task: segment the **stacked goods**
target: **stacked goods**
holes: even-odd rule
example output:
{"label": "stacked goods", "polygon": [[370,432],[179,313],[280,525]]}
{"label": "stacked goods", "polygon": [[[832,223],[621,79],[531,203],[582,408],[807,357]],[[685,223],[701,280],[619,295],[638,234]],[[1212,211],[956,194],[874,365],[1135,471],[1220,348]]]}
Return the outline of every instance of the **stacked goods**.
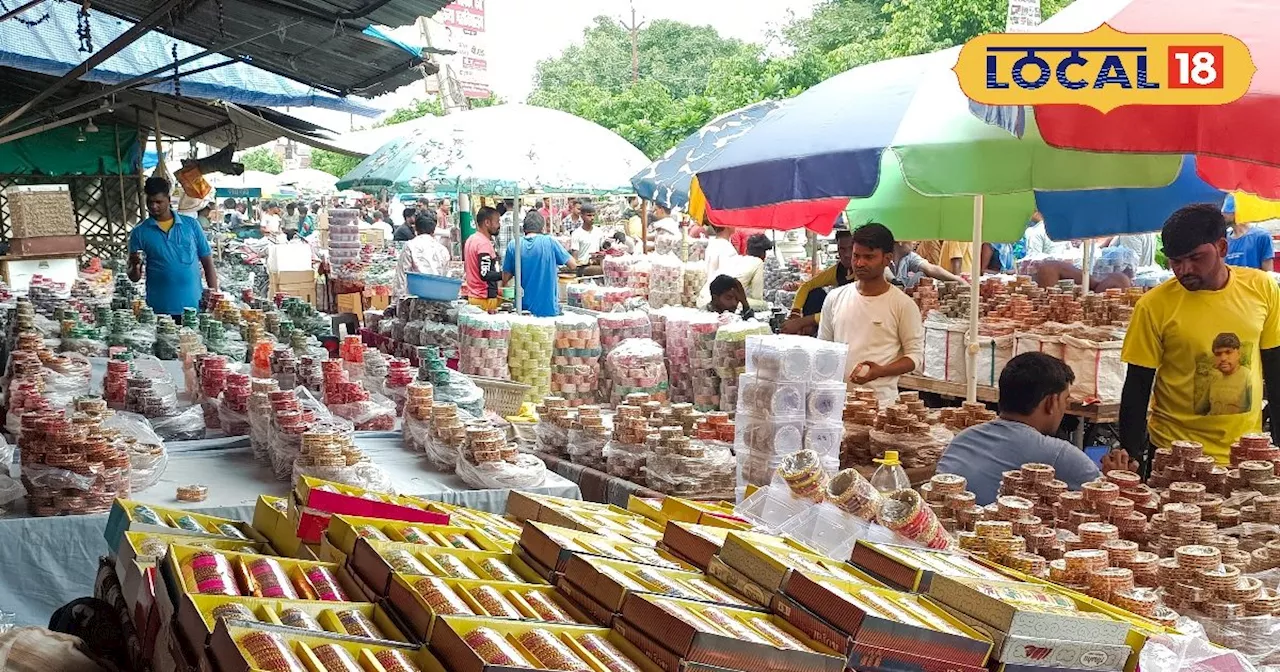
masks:
{"label": "stacked goods", "polygon": [[548,396],[536,408],[539,421],[535,429],[537,438],[536,451],[560,457],[568,457],[569,433],[578,414],[563,397]]}
{"label": "stacked goods", "polygon": [[248,403],[248,415],[249,429],[251,447],[256,459],[266,459],[270,449],[270,428],[272,408],[269,395],[272,392],[280,392],[280,386],[277,380],[269,378],[255,378],[250,381],[251,391]]}
{"label": "stacked goods", "polygon": [[959,407],[949,407],[940,409],[938,419],[945,428],[955,433],[959,433],[963,429],[995,420],[997,416],[996,412],[989,409],[982,402],[970,402],[966,401]]}
{"label": "stacked goods", "polygon": [[633,393],[644,393],[659,401],[665,401],[668,397],[668,381],[663,348],[648,338],[632,338],[624,341],[606,355],[606,369],[610,382],[610,400],[612,405],[617,405],[624,398]]}
{"label": "stacked goods", "polygon": [[811,276],[809,259],[794,258],[784,263],[779,262],[777,255],[769,255],[765,262],[765,286],[764,299],[769,303],[786,308],[793,306],[796,295],[800,286]]}
{"label": "stacked goods", "polygon": [[929,412],[916,391],[900,393],[898,403],[880,410],[875,428],[870,431],[870,451],[874,457],[882,457],[887,451],[896,451],[904,467],[917,468],[935,465],[952,437],[945,429],[929,424]]}
{"label": "stacked goods", "polygon": [[353,209],[329,209],[328,214],[329,221],[328,238],[328,244],[332,265],[337,268],[350,264],[359,264],[362,246],[358,226],[359,210]]}
{"label": "stacked goods", "polygon": [[434,386],[428,382],[415,380],[406,385],[402,424],[406,446],[413,451],[423,453],[427,452],[428,433],[432,431],[432,408],[434,404]]}
{"label": "stacked goods", "polygon": [[395,404],[381,395],[376,395],[366,388],[362,382],[351,382],[342,360],[326,360],[322,363],[324,398],[325,404],[333,415],[351,421],[357,430],[389,431],[394,428],[396,416]]}
{"label": "stacked goods", "polygon": [[514,461],[518,452],[514,444],[508,444],[503,431],[486,422],[478,421],[467,426],[465,432],[465,446],[462,454],[474,464],[480,464],[504,461]]}
{"label": "stacked goods", "polygon": [[924,277],[919,279],[916,285],[910,294],[922,316],[927,315],[932,311],[940,308],[938,288],[934,283],[933,278],[928,277]]}
{"label": "stacked goods", "polygon": [[[646,463],[647,486],[665,494],[683,497],[732,499],[736,483],[735,464],[729,444],[722,442],[707,442],[688,436],[683,425],[659,426],[656,433],[650,432],[644,442],[650,455]],[[727,430],[717,430],[717,438],[727,435]],[[682,424],[685,418],[673,418]]]}
{"label": "stacked goods", "polygon": [[613,422],[613,432],[610,443],[606,451],[606,471],[610,474],[643,486],[647,484],[647,474],[646,470],[649,454],[646,443],[650,433],[649,418],[645,415],[643,404],[648,401],[647,395],[637,395],[616,407]]}
{"label": "stacked goods", "polygon": [[891,530],[928,548],[937,549],[948,549],[953,547],[954,541],[937,517],[933,510],[914,489],[906,488],[890,492],[882,493],[882,499],[877,516],[877,522]]}
{"label": "stacked goods", "polygon": [[[228,376],[230,372],[228,359],[224,356],[210,353],[200,353],[195,356],[193,363],[193,370],[199,385],[199,398],[203,410],[206,428],[216,429],[220,427],[219,408],[219,400],[226,386]],[[108,402],[112,400],[108,394]],[[109,372],[111,366],[108,362]]]}
{"label": "stacked goods", "polygon": [[582,405],[577,408],[576,417],[572,419],[568,432],[568,441],[567,452],[572,462],[602,471],[606,470],[605,450],[610,438],[610,431],[604,424],[600,407],[595,405]]}
{"label": "stacked goods", "polygon": [[238,373],[229,373],[226,378],[226,382],[219,405],[219,416],[221,429],[227,436],[238,436],[248,434],[250,429],[248,417],[251,392],[250,378],[248,374]]}
{"label": "stacked goods", "polygon": [[696,410],[705,411],[719,410],[721,405],[720,392],[720,382],[714,358],[714,347],[720,323],[714,314],[690,323],[690,333],[691,341],[689,353],[689,360],[691,387],[691,400]]}
{"label": "stacked goods", "polygon": [[[847,349],[842,345],[802,337],[782,336],[748,336],[746,371],[739,379],[735,445],[739,468],[739,484],[763,485],[769,482],[784,456],[794,453],[807,446],[816,452],[825,470],[834,471],[839,467],[840,433],[834,420],[836,404],[830,403],[830,395],[842,382]],[[815,388],[813,424],[809,423],[809,385]]]}
{"label": "stacked goods", "polygon": [[383,386],[384,393],[396,404],[397,414],[402,413],[407,400],[408,386],[413,383],[415,374],[408,359],[392,357],[387,363],[387,370]]}
{"label": "stacked goods", "polygon": [[566,286],[566,302],[568,306],[601,312],[610,312],[622,305],[629,299],[636,295],[634,291],[628,287],[601,286],[593,284],[574,283]]}
{"label": "stacked goods", "polygon": [[604,365],[609,354],[619,345],[629,339],[649,339],[653,333],[649,314],[638,311],[614,312],[600,314],[598,322],[602,359],[602,369],[606,375],[599,377],[599,395],[602,402],[608,402],[612,399],[611,382],[611,375]]}
{"label": "stacked goods", "polygon": [[874,390],[867,388],[856,388],[846,393],[845,404],[842,415],[843,425],[840,464],[843,469],[855,465],[871,465],[873,458],[870,440],[870,432],[876,425],[879,409],[877,396]]}
{"label": "stacked goods", "polygon": [[703,261],[691,259],[684,264],[683,283],[680,305],[692,308],[696,307],[702,290],[707,282],[707,275],[706,266]]}
{"label": "stacked goods", "polygon": [[552,349],[556,328],[554,319],[522,316],[511,319],[510,342],[508,358],[511,380],[531,386],[525,399],[536,403],[551,392],[551,373]]}
{"label": "stacked goods", "polygon": [[[28,511],[35,516],[73,515],[106,512],[116,497],[127,497],[130,491],[130,457],[117,431],[104,429],[102,414],[77,412],[69,418],[61,409],[25,412],[21,419],[21,432],[18,439],[22,470],[22,482],[26,489]],[[107,411],[101,403],[93,404],[99,412]]]}
{"label": "stacked goods", "polygon": [[647,297],[651,308],[657,309],[666,306],[673,306],[681,304],[684,291],[684,266],[680,259],[673,254],[661,254],[652,258]]}
{"label": "stacked goods", "polygon": [[666,351],[666,365],[670,381],[670,396],[672,401],[684,403],[693,401],[691,353],[693,348],[693,326],[715,319],[711,314],[690,309],[680,309],[665,312],[665,322],[661,322],[662,341],[654,340]]}
{"label": "stacked goods", "polygon": [[508,354],[511,325],[508,317],[475,312],[462,312],[458,317],[460,338],[459,351],[459,370],[464,374],[481,376],[490,378],[509,379]]}
{"label": "stacked goods", "polygon": [[461,453],[466,437],[466,426],[456,405],[448,402],[434,402],[431,407],[431,427],[426,445],[428,457],[435,467],[447,473],[452,472],[455,467],[457,455]]}
{"label": "stacked goods", "polygon": [[595,402],[599,382],[601,347],[600,333],[596,317],[566,314],[555,318],[554,349],[552,353],[551,393],[566,400],[571,407]]}
{"label": "stacked goods", "polygon": [[706,249],[709,243],[709,239],[705,238],[694,238],[686,240],[686,261],[691,264],[701,263],[704,270],[705,277],[705,255]]}
{"label": "stacked goods", "polygon": [[725,323],[717,329],[713,344],[712,359],[712,368],[720,380],[720,411],[732,412],[736,409],[739,377],[745,370],[746,360],[746,337],[753,335],[767,335],[771,332],[767,324],[751,321]]}

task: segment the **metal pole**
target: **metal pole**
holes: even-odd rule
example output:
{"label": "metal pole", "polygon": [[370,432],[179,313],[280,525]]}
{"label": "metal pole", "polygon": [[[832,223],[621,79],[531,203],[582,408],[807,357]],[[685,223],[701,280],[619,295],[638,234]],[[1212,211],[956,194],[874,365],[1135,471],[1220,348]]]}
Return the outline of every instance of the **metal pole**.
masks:
{"label": "metal pole", "polygon": [[106,108],[100,108],[93,111],[83,113],[62,119],[50,122],[34,127],[26,129],[0,137],[0,144],[4,144],[10,142],[41,133],[48,130],[68,125],[95,116],[106,114]]}
{"label": "metal pole", "polygon": [[7,20],[32,8],[46,1],[47,0],[31,0],[14,9],[6,12],[2,15],[0,15],[0,22]]}
{"label": "metal pole", "polygon": [[515,283],[514,292],[516,313],[519,314],[522,310],[522,302],[523,294],[521,282],[522,278],[522,246],[524,233],[522,227],[522,223],[518,217],[520,206],[520,196],[515,197],[512,213],[513,225],[515,232],[513,243],[515,247],[515,270],[514,277]]}
{"label": "metal pole", "polygon": [[977,370],[978,338],[980,303],[981,261],[984,197],[978,194],[974,197],[973,210],[973,231],[970,288],[970,308],[967,355],[967,384],[966,399],[971,402],[977,400]]}
{"label": "metal pole", "polygon": [[1087,294],[1091,293],[1091,276],[1093,264],[1094,251],[1095,244],[1093,239],[1089,238],[1083,242],[1082,251],[1082,279],[1084,286],[1084,293]]}
{"label": "metal pole", "polygon": [[647,229],[649,221],[649,204],[648,200],[640,199],[641,205],[640,214],[642,226],[641,230],[640,245],[639,253],[644,255],[647,251]]}

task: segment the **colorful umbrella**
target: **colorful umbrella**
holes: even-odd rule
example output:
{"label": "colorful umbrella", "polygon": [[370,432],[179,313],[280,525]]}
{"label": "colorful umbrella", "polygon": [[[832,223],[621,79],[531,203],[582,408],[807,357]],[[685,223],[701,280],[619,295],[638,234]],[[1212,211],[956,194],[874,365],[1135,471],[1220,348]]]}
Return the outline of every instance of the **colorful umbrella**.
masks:
{"label": "colorful umbrella", "polygon": [[762,101],[717,117],[668,151],[661,157],[632,177],[631,184],[641,198],[659,203],[667,207],[685,207],[689,201],[690,184],[695,173],[713,159],[730,143],[746,132],[778,106],[779,101]]}
{"label": "colorful umbrella", "polygon": [[1042,32],[1086,32],[1106,23],[1120,31],[1136,33],[1223,33],[1237,37],[1248,46],[1257,69],[1245,97],[1230,104],[1218,106],[1127,106],[1105,113],[1082,106],[1036,106],[1035,114],[1045,141],[1052,146],[1104,152],[1193,153],[1199,155],[1198,172],[1210,184],[1226,190],[1240,189],[1272,198],[1280,197],[1280,124],[1274,123],[1280,111],[1280,3],[1273,0],[1218,0],[1209,6],[1201,0],[1078,0],[1040,26]]}
{"label": "colorful umbrella", "polygon": [[709,217],[714,223],[787,229],[805,226],[828,229],[851,198],[869,198],[886,177],[880,173],[885,152],[897,157],[905,186],[924,195],[941,196],[1014,194],[1038,189],[1059,190],[1167,186],[1177,175],[1181,157],[1153,155],[1113,155],[1053,149],[1044,143],[1033,119],[1028,120],[1022,140],[973,116],[952,71],[959,48],[928,54],[889,60],[852,69],[816,85],[772,113],[731,144],[697,174],[691,202],[705,196]]}
{"label": "colorful umbrella", "polygon": [[393,192],[463,192],[483,195],[512,197],[525,193],[568,193],[591,194],[626,193],[631,191],[630,178],[648,162],[643,153],[617,134],[589,121],[555,109],[513,104],[460,112],[442,117],[426,117],[356,136],[359,142],[390,138],[337,183],[338,190],[386,188]]}

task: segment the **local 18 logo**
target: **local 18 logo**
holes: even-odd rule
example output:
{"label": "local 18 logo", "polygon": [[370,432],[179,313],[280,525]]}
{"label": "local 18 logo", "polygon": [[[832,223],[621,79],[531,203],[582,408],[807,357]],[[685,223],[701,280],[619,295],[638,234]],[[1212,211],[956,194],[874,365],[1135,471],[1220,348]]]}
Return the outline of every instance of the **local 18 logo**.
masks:
{"label": "local 18 logo", "polygon": [[1221,34],[1135,34],[1119,32],[1105,24],[1091,32],[1078,34],[1034,33],[987,34],[976,38],[963,45],[954,69],[963,93],[975,102],[992,105],[1080,104],[1105,112],[1124,105],[1223,105],[1243,97],[1256,70],[1247,46],[1237,38]]}

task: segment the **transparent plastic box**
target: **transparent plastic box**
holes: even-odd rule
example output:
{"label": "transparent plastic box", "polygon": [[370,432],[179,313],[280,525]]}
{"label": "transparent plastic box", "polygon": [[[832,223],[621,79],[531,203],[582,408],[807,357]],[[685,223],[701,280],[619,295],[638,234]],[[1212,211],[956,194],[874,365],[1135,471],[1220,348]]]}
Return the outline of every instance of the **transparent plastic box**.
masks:
{"label": "transparent plastic box", "polygon": [[793,497],[785,488],[766,487],[758,490],[735,507],[734,513],[766,531],[775,532],[788,521],[813,505],[811,501]]}
{"label": "transparent plastic box", "polygon": [[807,394],[807,416],[810,421],[819,420],[827,420],[837,422],[842,422],[847,390],[847,385],[843,382],[834,381],[832,382],[816,382],[808,385]]}
{"label": "transparent plastic box", "polygon": [[824,341],[808,337],[785,335],[748,336],[746,346],[746,366],[748,372],[757,374],[761,379],[783,382],[837,381],[843,380],[847,347],[843,344]]}
{"label": "transparent plastic box", "polygon": [[757,374],[745,373],[738,377],[738,392],[737,411],[761,418],[805,418],[806,385],[802,382],[792,383],[761,379]]}
{"label": "transparent plastic box", "polygon": [[838,421],[834,422],[822,420],[815,421],[811,420],[805,425],[804,447],[817,453],[822,459],[824,465],[830,472],[838,468],[841,444],[843,437],[843,424]]}
{"label": "transparent plastic box", "polygon": [[760,456],[779,456],[796,452],[802,448],[805,423],[804,418],[768,418],[741,413],[736,417],[735,438],[735,452],[746,452]]}

